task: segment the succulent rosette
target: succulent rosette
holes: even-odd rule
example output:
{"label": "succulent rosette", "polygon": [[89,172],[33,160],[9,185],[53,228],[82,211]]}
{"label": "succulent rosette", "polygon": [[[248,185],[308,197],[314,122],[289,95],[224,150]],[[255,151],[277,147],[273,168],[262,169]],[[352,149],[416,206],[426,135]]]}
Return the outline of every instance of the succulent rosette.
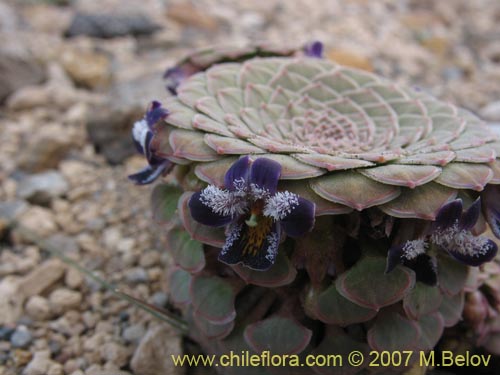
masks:
{"label": "succulent rosette", "polygon": [[[175,77],[172,95],[161,102],[169,115],[153,124],[150,146],[153,156],[175,165],[170,183],[157,185],[152,195],[155,218],[167,224],[167,247],[177,266],[170,271],[170,289],[172,300],[192,327],[192,336],[208,352],[220,354],[245,350],[258,353],[268,349],[275,354],[295,354],[302,358],[309,354],[348,353],[353,350],[429,350],[435,347],[445,328],[456,325],[462,317],[468,273],[496,257],[497,244],[482,234],[489,226],[495,235],[500,237],[500,159],[500,141],[482,121],[469,112],[433,98],[422,91],[402,87],[373,74],[343,66],[321,58],[323,45],[314,43],[296,50],[258,46],[241,50],[209,49],[192,53],[171,70],[167,78]],[[295,367],[293,374],[368,373],[366,366],[352,367],[345,363],[343,367]],[[224,373],[292,373],[282,368],[217,368]],[[384,369],[385,373],[408,371],[408,367]]]}

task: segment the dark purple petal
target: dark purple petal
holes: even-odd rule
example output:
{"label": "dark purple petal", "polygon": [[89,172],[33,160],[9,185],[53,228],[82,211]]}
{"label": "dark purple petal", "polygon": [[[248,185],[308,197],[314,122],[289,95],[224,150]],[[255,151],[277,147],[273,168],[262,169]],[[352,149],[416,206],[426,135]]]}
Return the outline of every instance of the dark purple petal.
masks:
{"label": "dark purple petal", "polygon": [[137,152],[143,155],[145,155],[145,153],[143,148],[140,142],[133,137],[133,141],[136,148]]}
{"label": "dark purple petal", "polygon": [[416,275],[416,280],[429,285],[436,285],[437,281],[437,268],[435,259],[424,253],[418,254],[414,258],[410,259],[405,258],[405,253],[404,248],[406,243],[393,246],[389,249],[385,272],[388,273],[392,271],[399,263],[415,271]]}
{"label": "dark purple petal", "polygon": [[148,125],[151,128],[157,123],[161,120],[165,119],[168,115],[169,114],[168,110],[162,107],[160,102],[156,101],[153,101],[150,105],[146,113],[145,118]]}
{"label": "dark purple petal", "polygon": [[221,215],[216,213],[210,208],[201,202],[200,197],[202,192],[197,192],[191,196],[188,204],[192,218],[198,222],[205,225],[215,227],[221,227],[229,224],[232,219],[230,215],[226,216]]}
{"label": "dark purple petal", "polygon": [[144,185],[149,184],[153,182],[161,175],[165,172],[169,170],[173,165],[169,160],[163,160],[163,162],[157,165],[153,166],[149,165],[140,171],[134,174],[127,176],[130,180],[139,185]]}
{"label": "dark purple petal", "polygon": [[498,238],[500,238],[500,185],[490,185],[492,184],[486,186],[481,196],[482,202],[482,210],[485,217],[494,235]]}
{"label": "dark purple petal", "polygon": [[280,176],[282,168],[280,164],[272,160],[265,158],[259,158],[254,161],[251,167],[250,174],[249,182],[256,185],[260,188],[265,189],[269,191],[271,195],[275,194]]}
{"label": "dark purple petal", "polygon": [[224,182],[224,187],[231,191],[235,190],[234,181],[242,179],[245,181],[247,181],[250,168],[250,161],[249,156],[243,156],[234,163],[228,170],[225,175]]}
{"label": "dark purple petal", "polygon": [[[152,132],[148,132],[145,139],[144,144],[144,150],[143,154],[145,155],[147,160],[150,165],[158,164],[158,159],[154,157],[154,156],[151,149],[151,142],[153,138],[153,134]],[[154,162],[153,158],[154,159],[156,160]]]}
{"label": "dark purple petal", "polygon": [[404,265],[414,270],[416,275],[416,281],[418,281],[431,286],[435,286],[437,283],[437,268],[436,259],[426,254],[419,254],[416,258],[411,261],[405,261]]}
{"label": "dark purple petal", "polygon": [[461,199],[456,199],[442,206],[437,215],[435,221],[432,226],[432,232],[438,228],[444,229],[452,226],[461,218],[462,212],[462,208],[463,208]]}
{"label": "dark purple petal", "polygon": [[465,212],[461,217],[459,224],[459,228],[462,229],[466,230],[470,230],[474,227],[477,222],[479,218],[481,207],[481,201],[479,197]]}
{"label": "dark purple petal", "polygon": [[304,48],[304,54],[307,56],[311,57],[322,58],[323,56],[323,44],[319,41],[315,41],[311,43],[308,43]]}
{"label": "dark purple petal", "polygon": [[[233,265],[241,263],[245,266],[254,270],[263,271],[267,270],[274,264],[278,251],[280,240],[279,232],[276,224],[266,220],[255,227],[251,227],[243,223],[234,225],[230,228],[226,242],[218,257],[220,261],[229,265]],[[255,232],[260,232],[261,236],[254,236]],[[260,238],[262,241],[258,242]]]}
{"label": "dark purple petal", "polygon": [[470,266],[479,266],[494,259],[497,253],[497,246],[495,242],[484,237],[484,241],[479,245],[471,252],[466,252],[458,248],[445,249],[450,255],[462,263],[466,264]]}
{"label": "dark purple petal", "polygon": [[404,252],[403,251],[404,244],[393,246],[389,249],[388,253],[386,265],[385,273],[388,273],[392,271],[397,265],[402,264],[402,257]]}
{"label": "dark purple petal", "polygon": [[175,67],[167,69],[167,70],[164,74],[163,78],[167,80],[167,86],[166,86],[169,92],[173,95],[177,95],[177,88],[183,80],[187,78],[187,77],[181,67],[175,66]]}
{"label": "dark purple petal", "polygon": [[299,237],[312,230],[315,220],[315,204],[303,198],[298,197],[299,203],[289,214],[280,221],[281,226],[287,235],[291,237]]}

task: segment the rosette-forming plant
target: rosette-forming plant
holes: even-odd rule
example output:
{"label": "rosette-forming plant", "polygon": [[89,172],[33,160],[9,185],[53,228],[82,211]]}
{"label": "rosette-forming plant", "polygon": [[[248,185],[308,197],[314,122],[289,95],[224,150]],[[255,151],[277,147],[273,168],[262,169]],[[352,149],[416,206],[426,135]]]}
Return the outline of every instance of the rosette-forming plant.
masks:
{"label": "rosette-forming plant", "polygon": [[[168,271],[171,301],[190,325],[190,335],[208,353],[219,354],[269,351],[273,354],[296,354],[302,359],[311,354],[346,354],[356,349],[367,355],[371,351],[432,350],[443,336],[446,328],[461,324],[477,339],[476,345],[489,344],[488,350],[499,350],[500,335],[491,314],[499,308],[498,286],[495,301],[491,296],[491,261],[497,254],[496,240],[484,232],[500,237],[500,140],[472,113],[436,99],[422,91],[402,87],[371,73],[341,66],[322,57],[322,44],[313,43],[297,50],[261,45],[243,49],[225,48],[196,51],[165,74],[169,95],[153,105],[133,129],[139,150],[147,156],[148,167],[131,178],[138,183],[149,183],[161,175],[168,176],[153,189],[152,200],[155,219],[164,225],[167,247],[176,265]],[[366,360],[362,366],[320,367],[217,368],[221,373],[354,374],[374,371]],[[378,369],[384,373],[400,373],[409,369],[404,366]],[[409,365],[419,359],[415,354]]]}

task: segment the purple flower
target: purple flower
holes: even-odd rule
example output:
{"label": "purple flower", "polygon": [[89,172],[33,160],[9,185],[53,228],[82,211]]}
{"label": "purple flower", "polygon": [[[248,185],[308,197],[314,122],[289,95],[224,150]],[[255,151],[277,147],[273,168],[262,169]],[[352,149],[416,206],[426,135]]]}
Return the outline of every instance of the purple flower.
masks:
{"label": "purple flower", "polygon": [[274,264],[281,238],[282,231],[292,237],[298,237],[311,230],[314,224],[315,204],[288,191],[277,191],[278,180],[281,174],[281,165],[269,159],[263,158],[257,159],[252,163],[249,157],[245,156],[234,163],[225,175],[224,189],[211,185],[191,197],[189,204],[192,217],[197,221],[205,225],[216,227],[228,226],[226,242],[219,255],[219,260],[230,265],[241,263],[254,270],[267,270]]}
{"label": "purple flower", "polygon": [[182,68],[176,66],[171,68],[167,69],[163,76],[163,77],[167,82],[166,89],[173,95],[177,95],[177,88],[183,80],[185,80],[187,77]]}
{"label": "purple flower", "polygon": [[437,280],[436,275],[436,262],[433,256],[427,254],[428,249],[431,254],[435,248],[445,251],[451,256],[460,262],[472,266],[479,266],[486,262],[491,261],[497,254],[497,245],[493,241],[483,236],[475,236],[471,232],[479,217],[481,206],[481,202],[479,198],[463,213],[462,199],[457,199],[446,204],[441,208],[427,235],[422,238],[407,241],[390,248],[387,265],[387,273],[395,268],[397,264],[401,263],[415,270],[417,274],[417,280],[431,284],[435,284]]}
{"label": "purple flower", "polygon": [[151,183],[154,181],[161,175],[172,167],[172,163],[166,159],[156,156],[151,148],[151,144],[154,134],[153,128],[155,124],[164,119],[168,116],[168,111],[157,101],[153,101],[150,105],[143,119],[135,123],[132,130],[133,139],[137,149],[141,154],[145,155],[148,162],[148,166],[136,173],[127,177],[137,184],[142,185]]}
{"label": "purple flower", "polygon": [[315,41],[305,45],[303,49],[305,55],[309,57],[322,58],[323,56],[323,44],[319,41]]}
{"label": "purple flower", "polygon": [[177,95],[177,89],[180,84],[186,79],[192,75],[205,69],[201,68],[189,62],[185,62],[180,65],[175,66],[167,69],[162,77],[166,80],[166,87],[169,92],[173,95]]}

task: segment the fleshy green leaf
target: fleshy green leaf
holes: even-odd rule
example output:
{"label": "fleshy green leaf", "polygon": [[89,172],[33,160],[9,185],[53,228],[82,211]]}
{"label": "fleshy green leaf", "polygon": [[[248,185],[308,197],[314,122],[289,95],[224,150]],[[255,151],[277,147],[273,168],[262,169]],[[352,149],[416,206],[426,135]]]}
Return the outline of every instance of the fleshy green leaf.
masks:
{"label": "fleshy green leaf", "polygon": [[483,190],[484,186],[490,181],[493,176],[493,173],[489,167],[485,165],[480,165],[465,163],[459,163],[453,162],[444,167],[440,176],[435,181],[440,184],[446,186],[458,189],[473,189],[479,191]]}
{"label": "fleshy green leaf", "polygon": [[221,278],[214,276],[205,276],[199,275],[192,278],[190,289],[191,300],[194,308],[194,313],[203,316],[209,322],[221,325],[233,321],[236,316],[236,312],[234,306],[235,292],[230,283]]}
{"label": "fleshy green leaf", "polygon": [[315,192],[323,198],[338,203],[340,203],[358,210],[362,210],[366,208],[382,204],[390,201],[396,198],[400,193],[400,188],[395,186],[385,185],[367,178],[358,173],[349,171],[337,172],[311,180],[310,185]]}
{"label": "fleshy green leaf", "polygon": [[370,320],[377,314],[376,310],[363,307],[344,298],[337,290],[334,283],[316,297],[315,306],[314,310],[319,320],[328,324],[333,324],[341,326],[346,326],[352,324],[364,322]]}
{"label": "fleshy green leaf", "polygon": [[181,228],[174,228],[168,232],[167,239],[167,247],[175,262],[184,270],[194,273],[198,272],[204,268],[205,264],[205,257],[203,248],[203,244],[197,241],[193,240],[187,232]]}
{"label": "fleshy green leaf", "polygon": [[202,331],[205,336],[209,339],[215,339],[219,340],[229,335],[233,329],[235,324],[234,320],[227,323],[221,324],[215,324],[211,322],[206,319],[201,315],[195,313],[193,317],[196,327]]}
{"label": "fleshy green leaf", "polygon": [[447,202],[456,196],[456,191],[439,185],[432,182],[414,189],[404,189],[399,197],[386,204],[381,205],[380,209],[389,215],[401,218],[418,218],[428,220],[434,220],[440,208]]}
{"label": "fleshy green leaf", "polygon": [[323,375],[352,375],[356,374],[362,369],[368,366],[369,362],[365,361],[361,366],[357,367],[350,365],[347,360],[349,354],[356,351],[362,353],[367,359],[370,349],[366,344],[356,341],[343,332],[343,330],[333,326],[328,326],[325,336],[319,345],[310,353],[317,356],[324,356],[328,357],[334,355],[338,356],[335,362],[331,362],[331,366],[318,366],[312,367],[315,373]]}
{"label": "fleshy green leaf", "polygon": [[443,318],[445,327],[451,327],[458,323],[461,320],[464,307],[464,293],[460,293],[453,296],[448,296],[444,295],[443,300],[439,308],[439,312]]}
{"label": "fleshy green leaf", "polygon": [[407,294],[403,300],[403,307],[408,317],[415,320],[419,320],[424,315],[426,315],[436,311],[439,307],[442,301],[442,296],[438,287],[432,286],[417,282],[414,288]]}
{"label": "fleshy green leaf", "polygon": [[375,322],[368,332],[367,337],[368,342],[372,349],[380,351],[384,351],[385,350],[390,352],[415,349],[418,345],[421,334],[420,326],[415,322],[405,318],[396,312],[392,311],[384,311],[379,314]]}
{"label": "fleshy green leaf", "polygon": [[444,329],[444,321],[442,316],[437,311],[435,313],[423,316],[418,320],[418,324],[420,328],[421,336],[420,334],[418,345],[419,349],[425,351],[433,349],[441,337],[443,333]]}
{"label": "fleshy green leaf", "polygon": [[306,328],[291,318],[279,316],[275,315],[264,320],[248,325],[244,333],[245,339],[250,347],[258,353],[268,350],[274,354],[297,354],[304,350],[308,345],[313,332]]}
{"label": "fleshy green leaf", "polygon": [[345,272],[337,278],[335,285],[341,295],[354,303],[366,308],[378,310],[382,307],[390,305],[404,298],[415,285],[415,273],[405,267],[398,267],[389,273],[385,273],[386,261],[383,257],[366,256],[360,260],[349,270]]}
{"label": "fleshy green leaf", "polygon": [[292,266],[287,256],[280,249],[276,258],[275,264],[268,270],[264,272],[253,270],[241,265],[232,266],[234,270],[246,283],[265,287],[274,288],[290,284],[295,278],[297,274],[296,268]]}
{"label": "fleshy green leaf", "polygon": [[180,269],[176,269],[171,273],[169,281],[169,288],[171,299],[174,303],[182,305],[190,302],[190,298],[189,291],[189,287],[191,280],[191,274],[185,270],[178,268]]}
{"label": "fleshy green leaf", "polygon": [[360,173],[376,181],[392,185],[404,186],[411,188],[428,183],[437,177],[441,172],[441,168],[435,166],[423,165],[416,165],[391,164],[373,168],[369,168],[361,170]]}
{"label": "fleshy green leaf", "polygon": [[460,263],[448,256],[441,256],[438,261],[438,283],[439,287],[442,291],[448,295],[455,295],[461,291],[464,287],[468,277],[468,266],[464,264]]}
{"label": "fleshy green leaf", "polygon": [[182,193],[181,188],[171,185],[166,184],[156,185],[152,193],[151,200],[151,204],[153,212],[153,217],[155,221],[163,223],[164,222],[169,222],[174,216],[177,209],[178,201]]}

